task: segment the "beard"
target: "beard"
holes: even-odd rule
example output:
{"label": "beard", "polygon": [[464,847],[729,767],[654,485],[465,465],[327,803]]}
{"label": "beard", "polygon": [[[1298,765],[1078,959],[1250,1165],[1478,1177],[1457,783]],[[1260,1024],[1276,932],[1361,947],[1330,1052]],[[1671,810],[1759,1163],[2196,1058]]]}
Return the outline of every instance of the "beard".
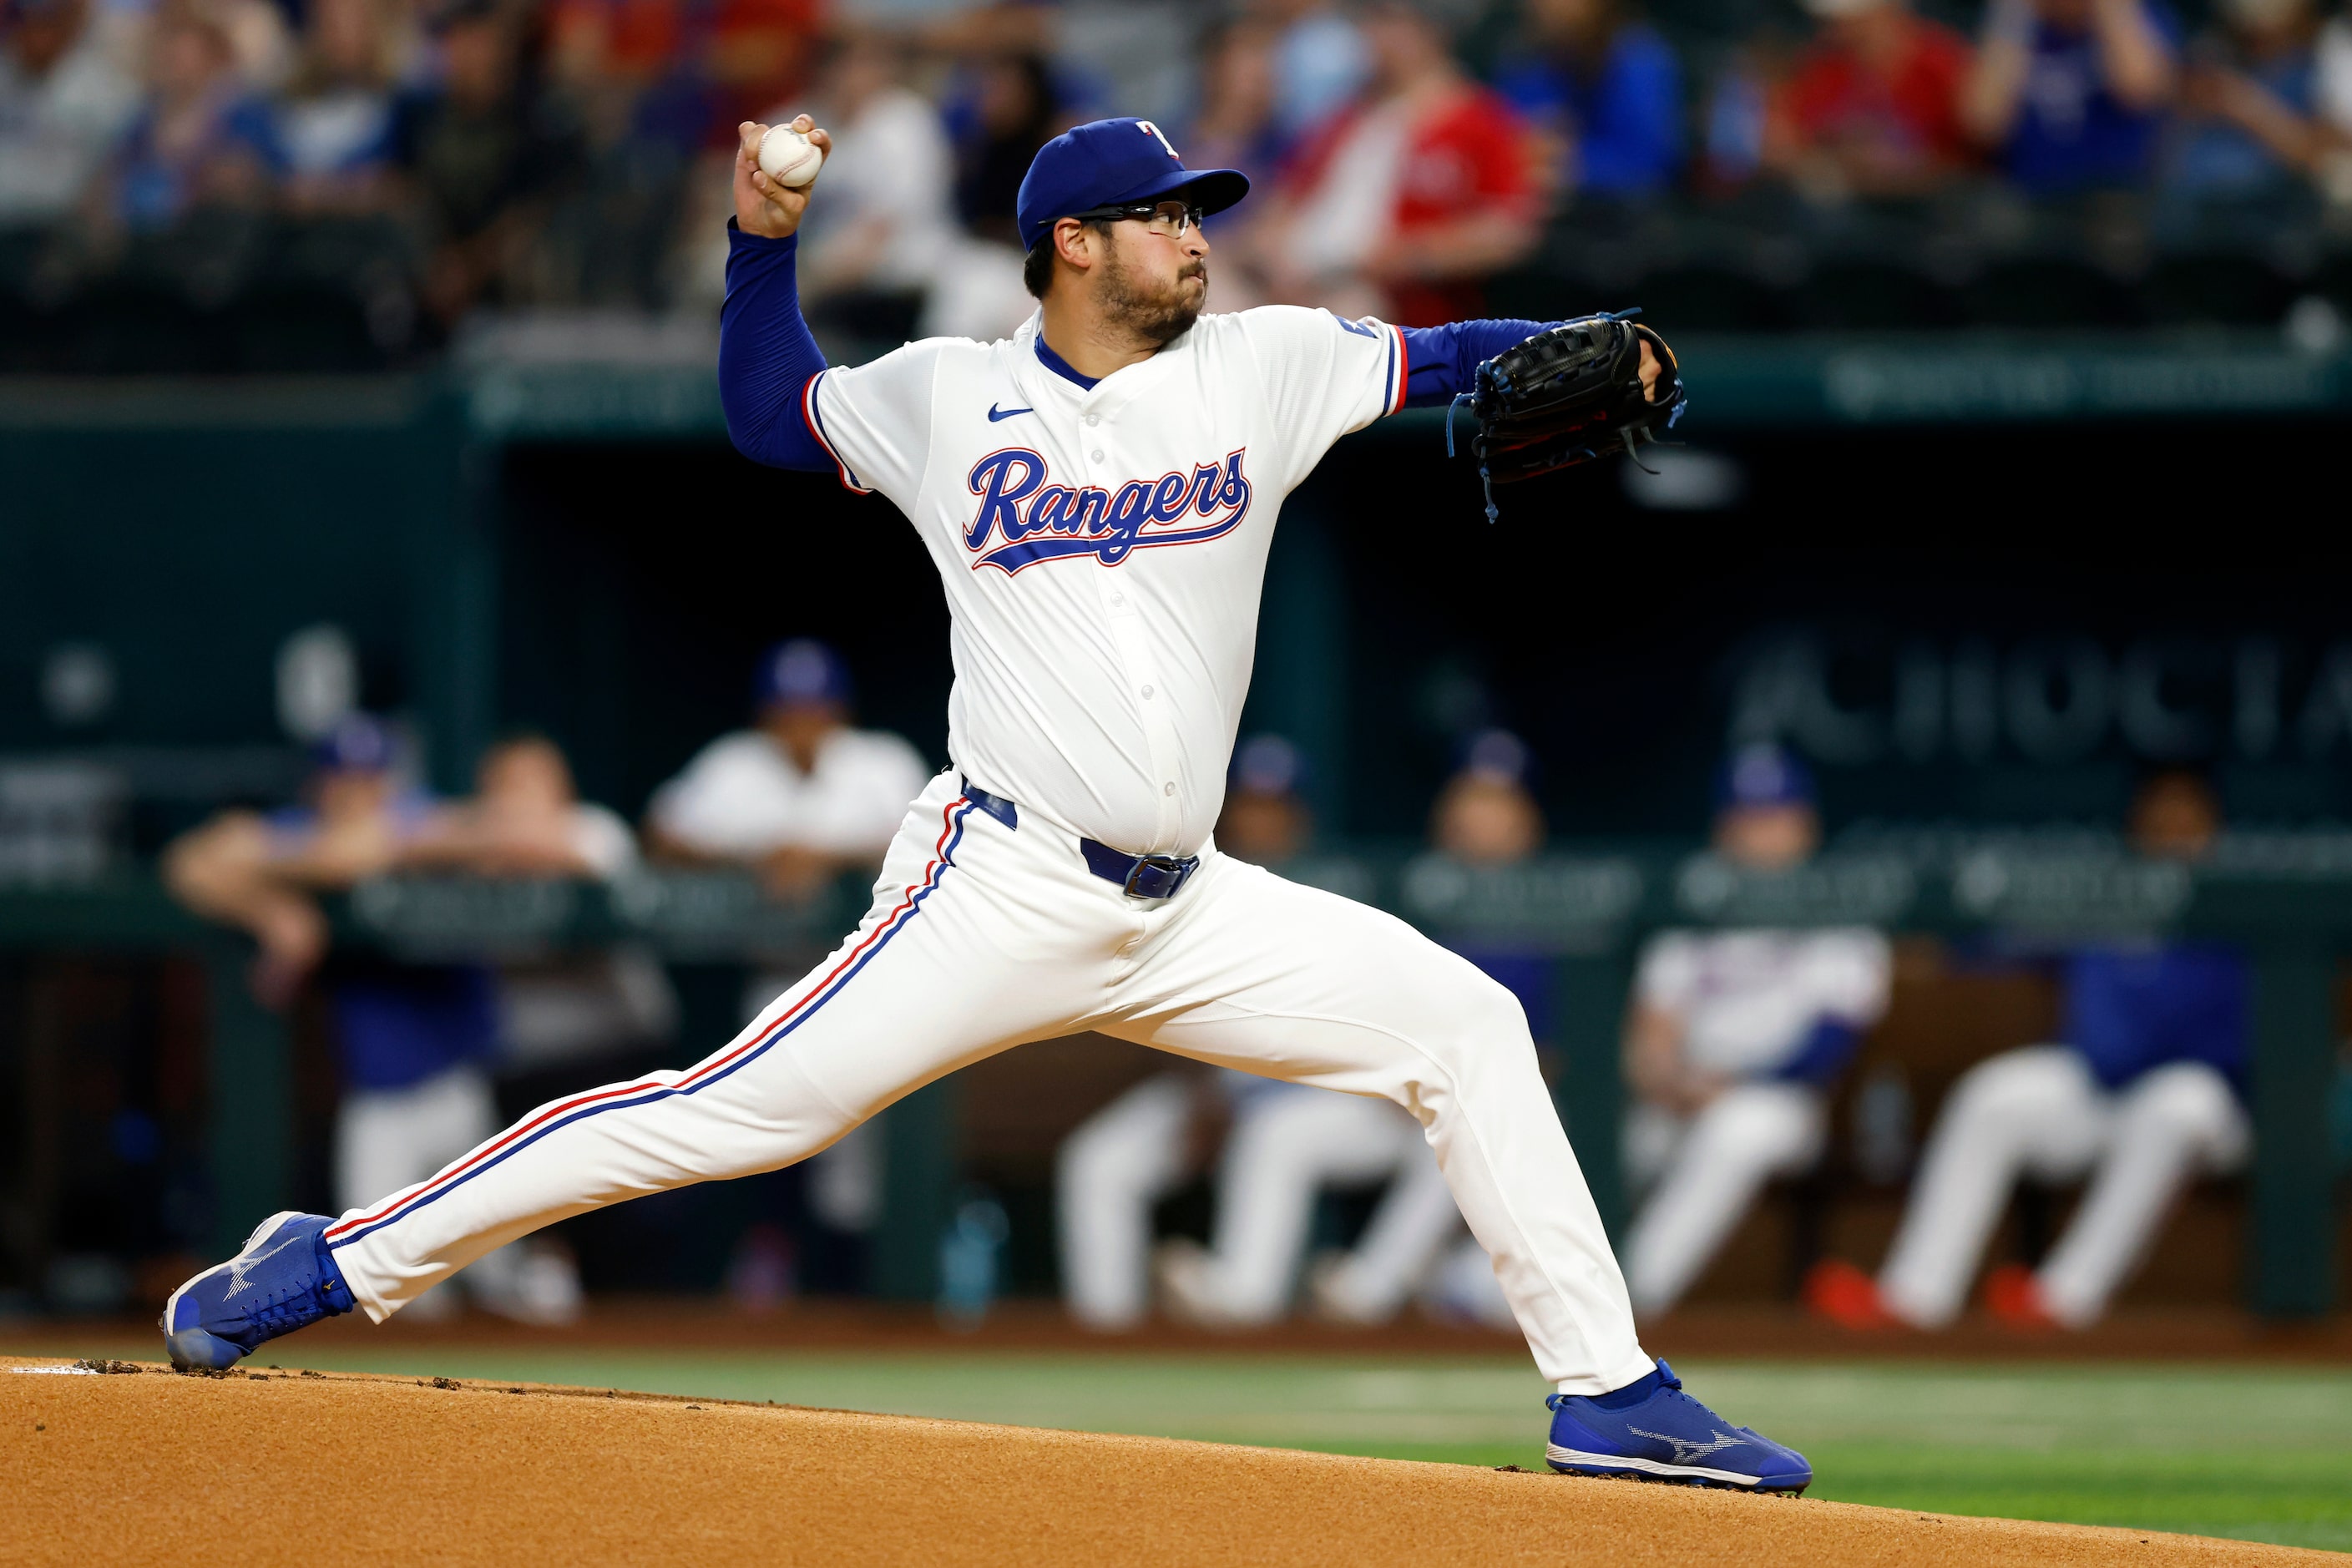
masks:
{"label": "beard", "polygon": [[1207,269],[1205,259],[1190,260],[1165,286],[1154,287],[1124,264],[1114,240],[1107,248],[1098,297],[1106,317],[1153,349],[1162,348],[1190,329],[1202,312],[1206,295]]}

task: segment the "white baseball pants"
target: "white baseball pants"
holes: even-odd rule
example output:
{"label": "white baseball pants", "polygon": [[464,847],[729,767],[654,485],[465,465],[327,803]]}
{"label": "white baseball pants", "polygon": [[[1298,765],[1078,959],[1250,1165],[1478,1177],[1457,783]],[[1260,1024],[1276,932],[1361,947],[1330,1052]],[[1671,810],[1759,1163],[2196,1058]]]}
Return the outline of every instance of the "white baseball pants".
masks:
{"label": "white baseball pants", "polygon": [[[477,1066],[459,1065],[398,1089],[352,1089],[338,1109],[335,1155],[337,1197],[355,1207],[406,1189],[483,1142],[497,1127],[496,1096],[488,1075]],[[504,1315],[559,1322],[577,1314],[579,1291],[569,1260],[534,1257],[523,1249],[505,1247],[477,1258],[462,1282],[479,1303]],[[419,1311],[456,1307],[444,1292]]]}
{"label": "white baseball pants", "polygon": [[1635,1310],[1645,1314],[1668,1310],[1689,1289],[1770,1179],[1811,1169],[1824,1147],[1826,1114],[1820,1094],[1801,1084],[1759,1082],[1732,1085],[1691,1118],[1679,1118],[1652,1106],[1638,1107],[1627,1120],[1627,1162],[1637,1184],[1654,1184],[1626,1237],[1625,1271]]}
{"label": "white baseball pants", "polygon": [[1010,828],[965,797],[950,772],[918,798],[887,856],[872,910],[846,942],[725,1047],[689,1070],[663,1072],[545,1105],[420,1184],[338,1219],[325,1233],[360,1303],[377,1321],[487,1250],[569,1215],[684,1184],[772,1170],[808,1157],[917,1087],[1020,1042],[1092,1029],[1217,1065],[1396,1102],[1419,1121],[1471,1228],[1486,1248],[1542,1373],[1567,1393],[1604,1393],[1647,1374],[1619,1269],[1539,1071],[1523,1012],[1507,989],[1394,918],[1213,852],[1175,899],[1139,900],[1087,871],[1074,836],[1029,810]]}
{"label": "white baseball pants", "polygon": [[1920,1328],[1943,1328],[1958,1317],[1986,1247],[2021,1174],[2055,1183],[2091,1177],[2085,1198],[2035,1278],[2044,1304],[2057,1321],[2074,1328],[2093,1323],[2142,1258],[2178,1193],[2194,1175],[2224,1173],[2244,1161],[2252,1143],[2249,1120],[2222,1075],[2202,1063],[2175,1063],[2152,1069],[2118,1091],[2100,1086],[2081,1054],[2062,1045],[2011,1051],[1979,1064],[1958,1082],[1937,1120],[1900,1228],[1878,1282],[1887,1309]]}

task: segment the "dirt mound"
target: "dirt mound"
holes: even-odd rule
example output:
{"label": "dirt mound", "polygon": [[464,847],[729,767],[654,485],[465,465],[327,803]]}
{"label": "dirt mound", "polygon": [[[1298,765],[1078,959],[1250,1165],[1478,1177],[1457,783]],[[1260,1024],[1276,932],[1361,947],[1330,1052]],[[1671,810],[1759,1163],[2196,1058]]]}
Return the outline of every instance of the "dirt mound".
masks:
{"label": "dirt mound", "polygon": [[204,1378],[142,1364],[0,1362],[0,1563],[186,1563],[192,1551],[226,1563],[514,1563],[557,1554],[567,1568],[600,1563],[1017,1563],[1022,1568],[1106,1563],[2044,1563],[2224,1564],[2331,1560],[2325,1554],[2193,1537],[1977,1519],[1433,1465],[576,1389],[258,1369]]}

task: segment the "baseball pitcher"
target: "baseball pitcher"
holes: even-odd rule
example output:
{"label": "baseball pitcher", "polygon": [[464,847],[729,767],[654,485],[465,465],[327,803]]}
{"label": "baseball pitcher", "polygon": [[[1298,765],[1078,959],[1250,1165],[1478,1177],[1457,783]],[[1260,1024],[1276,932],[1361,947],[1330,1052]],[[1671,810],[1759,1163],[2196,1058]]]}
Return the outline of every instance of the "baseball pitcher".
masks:
{"label": "baseball pitcher", "polygon": [[[1397,1102],[1418,1120],[1546,1377],[1556,1384],[1548,1458],[1557,1469],[1788,1492],[1810,1484],[1805,1458],[1704,1407],[1638,1342],[1623,1281],[1542,1079],[1522,1009],[1505,988],[1393,917],[1219,855],[1211,840],[1250,673],[1262,576],[1280,506],[1339,437],[1403,407],[1478,391],[1478,369],[1552,324],[1470,321],[1423,331],[1288,306],[1205,315],[1212,248],[1202,221],[1245,196],[1239,172],[1190,170],[1151,121],[1115,118],[1078,126],[1040,150],[1020,189],[1017,217],[1040,310],[1009,341],[919,341],[859,368],[827,367],[795,299],[794,237],[813,190],[761,172],[762,125],[742,126],[719,372],[732,438],[750,458],[885,494],[915,526],[940,577],[953,621],[949,767],[912,803],[858,930],[722,1049],[700,1063],[546,1105],[426,1181],[340,1218],[284,1214],[264,1222],[238,1257],[181,1287],[162,1324],[179,1363],[224,1367],[274,1336],[357,1306],[378,1321],[491,1247],[597,1206],[693,1183],[769,1171],[809,1157],[917,1087],[1022,1042],[1091,1029],[1219,1066]],[[1678,397],[1672,364],[1641,339],[1637,386]],[[830,141],[803,117],[793,125],[822,152]]]}

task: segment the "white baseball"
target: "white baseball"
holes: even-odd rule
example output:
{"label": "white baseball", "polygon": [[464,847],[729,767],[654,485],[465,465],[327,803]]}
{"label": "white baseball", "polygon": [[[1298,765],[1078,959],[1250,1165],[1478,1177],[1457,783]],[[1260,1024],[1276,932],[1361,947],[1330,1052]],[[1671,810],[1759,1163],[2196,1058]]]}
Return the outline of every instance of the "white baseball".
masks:
{"label": "white baseball", "polygon": [[761,139],[757,159],[760,169],[780,184],[792,187],[803,187],[814,180],[824,156],[807,138],[786,123],[770,127]]}

